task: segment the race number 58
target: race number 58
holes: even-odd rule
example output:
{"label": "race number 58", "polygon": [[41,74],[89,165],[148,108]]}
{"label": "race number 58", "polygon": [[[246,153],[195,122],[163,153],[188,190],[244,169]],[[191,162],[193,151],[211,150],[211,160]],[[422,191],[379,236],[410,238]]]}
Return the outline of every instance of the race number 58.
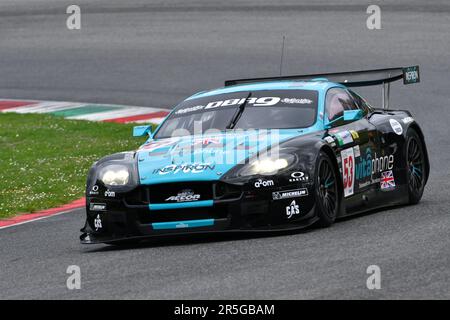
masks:
{"label": "race number 58", "polygon": [[342,168],[344,195],[346,197],[352,195],[354,192],[354,175],[355,177],[354,170],[354,155],[353,148],[349,148],[342,151],[341,150]]}

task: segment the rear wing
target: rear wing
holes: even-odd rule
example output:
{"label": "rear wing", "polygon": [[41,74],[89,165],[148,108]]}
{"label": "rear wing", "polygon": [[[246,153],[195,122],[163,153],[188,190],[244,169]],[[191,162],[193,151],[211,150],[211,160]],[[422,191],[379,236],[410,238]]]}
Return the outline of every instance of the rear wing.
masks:
{"label": "rear wing", "polygon": [[285,80],[324,80],[339,83],[349,87],[358,87],[382,85],[383,103],[383,109],[388,109],[389,105],[390,83],[396,81],[403,79],[403,84],[411,84],[420,82],[419,66],[411,66],[409,67],[402,67],[382,69],[343,72],[335,73],[329,73],[301,75],[256,78],[229,80],[225,81],[225,86],[230,86],[240,84],[261,82]]}

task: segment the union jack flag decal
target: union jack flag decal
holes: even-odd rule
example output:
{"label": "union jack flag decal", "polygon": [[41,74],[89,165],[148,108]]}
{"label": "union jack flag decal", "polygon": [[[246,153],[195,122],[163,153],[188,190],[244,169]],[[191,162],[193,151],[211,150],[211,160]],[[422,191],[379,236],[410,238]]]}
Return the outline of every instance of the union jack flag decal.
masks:
{"label": "union jack flag decal", "polygon": [[386,171],[381,173],[381,177],[380,182],[382,191],[383,190],[391,189],[395,188],[395,182],[392,170],[388,171]]}

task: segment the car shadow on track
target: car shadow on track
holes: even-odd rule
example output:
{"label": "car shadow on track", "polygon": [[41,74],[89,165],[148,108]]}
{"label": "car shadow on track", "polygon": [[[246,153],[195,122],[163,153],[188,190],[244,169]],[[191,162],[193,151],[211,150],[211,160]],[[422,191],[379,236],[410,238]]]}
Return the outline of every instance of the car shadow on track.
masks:
{"label": "car shadow on track", "polygon": [[[137,243],[123,244],[119,245],[101,244],[97,245],[91,250],[87,247],[84,253],[90,253],[114,251],[140,249],[162,247],[179,246],[192,245],[204,243],[221,242],[241,240],[247,240],[265,238],[269,238],[301,234],[306,234],[312,232],[317,232],[323,228],[313,225],[303,229],[291,230],[265,231],[251,232],[234,231],[224,232],[191,234],[159,236],[152,238],[141,240],[143,242]],[[371,210],[361,213],[340,218],[336,222],[337,224],[348,222],[376,214],[390,213],[393,210],[407,207],[410,205],[399,205],[387,208],[383,208]]]}
{"label": "car shadow on track", "polygon": [[87,253],[127,250],[151,248],[161,247],[180,246],[200,244],[204,243],[221,242],[240,240],[246,240],[262,238],[267,238],[291,235],[308,233],[319,228],[312,226],[307,228],[298,230],[267,231],[263,232],[232,232],[234,231],[219,233],[209,233],[177,235],[160,236],[143,240],[139,243],[124,244],[118,245],[110,245],[106,244],[101,247],[95,246],[95,248],[91,250],[83,250]]}

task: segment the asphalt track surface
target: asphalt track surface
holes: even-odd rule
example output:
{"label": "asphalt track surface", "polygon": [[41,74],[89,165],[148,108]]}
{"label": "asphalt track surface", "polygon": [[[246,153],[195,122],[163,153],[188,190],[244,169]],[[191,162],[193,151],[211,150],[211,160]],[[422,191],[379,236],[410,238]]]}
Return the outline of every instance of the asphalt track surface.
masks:
{"label": "asphalt track surface", "polygon": [[[327,229],[311,229],[305,232],[260,237],[214,236],[155,241],[136,247],[120,249],[104,245],[82,246],[78,243],[79,229],[83,225],[84,211],[79,210],[18,226],[0,230],[0,299],[154,298],[209,299],[213,298],[324,299],[363,298],[450,298],[450,140],[449,136],[450,8],[448,1],[384,1],[382,5],[382,30],[366,29],[366,2],[346,1],[331,5],[324,2],[275,1],[161,1],[155,2],[106,0],[77,2],[82,8],[82,30],[70,31],[65,28],[65,3],[54,0],[4,0],[0,4],[0,97],[114,103],[169,108],[186,96],[200,90],[219,86],[228,78],[277,75],[279,71],[281,36],[287,37],[283,74],[362,69],[420,64],[422,83],[413,86],[393,85],[391,105],[411,110],[424,129],[431,160],[431,175],[421,203],[415,206],[400,207],[347,219]],[[366,267],[377,264],[381,269],[382,290],[366,289]],[[68,290],[66,269],[70,264],[81,267],[82,286],[81,290]],[[379,88],[362,90],[374,104],[379,103]]]}

